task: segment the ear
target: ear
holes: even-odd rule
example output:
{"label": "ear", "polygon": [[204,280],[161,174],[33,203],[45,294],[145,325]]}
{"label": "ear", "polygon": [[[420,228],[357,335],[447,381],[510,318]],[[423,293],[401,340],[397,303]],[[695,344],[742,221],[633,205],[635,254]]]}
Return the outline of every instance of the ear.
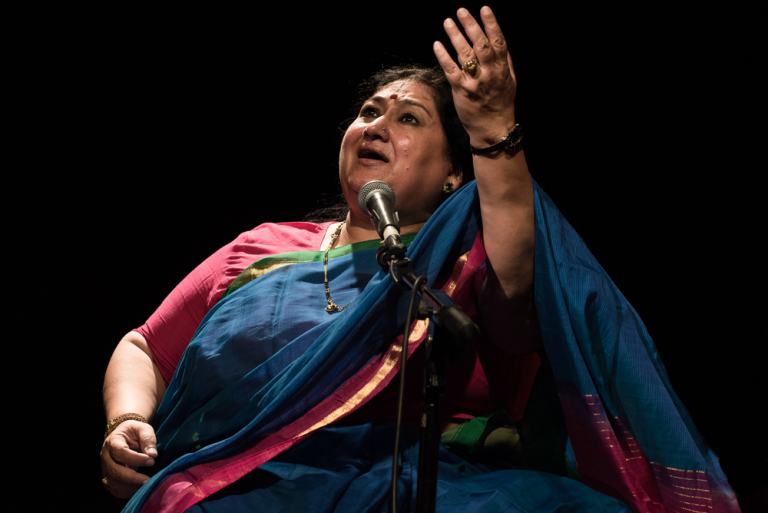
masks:
{"label": "ear", "polygon": [[460,167],[454,169],[453,166],[449,171],[448,177],[453,177],[455,181],[455,185],[454,190],[460,188],[463,183],[463,173]]}

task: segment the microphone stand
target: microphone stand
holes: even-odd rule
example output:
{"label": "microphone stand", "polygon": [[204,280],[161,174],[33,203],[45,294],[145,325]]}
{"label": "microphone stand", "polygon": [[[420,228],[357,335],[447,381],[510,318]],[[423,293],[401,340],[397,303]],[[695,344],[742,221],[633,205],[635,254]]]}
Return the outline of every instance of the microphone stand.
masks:
{"label": "microphone stand", "polygon": [[[421,280],[416,291],[421,298],[415,313],[419,320],[431,318],[427,337],[425,341],[427,362],[424,379],[424,404],[422,413],[417,488],[417,513],[434,513],[436,506],[436,494],[438,475],[438,460],[440,437],[440,397],[444,390],[446,357],[454,365],[462,359],[468,346],[479,338],[479,328],[445,292],[428,288]],[[397,236],[390,235],[382,244],[377,253],[377,261],[390,275],[395,284],[405,290],[412,290],[417,280],[409,259],[405,256],[406,248]]]}

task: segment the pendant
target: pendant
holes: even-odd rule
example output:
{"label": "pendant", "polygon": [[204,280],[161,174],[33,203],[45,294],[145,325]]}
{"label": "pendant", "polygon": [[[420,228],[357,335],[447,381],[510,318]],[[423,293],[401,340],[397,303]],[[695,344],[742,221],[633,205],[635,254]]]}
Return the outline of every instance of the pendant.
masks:
{"label": "pendant", "polygon": [[328,305],[325,309],[327,310],[325,311],[331,312],[335,310],[336,308],[336,306],[334,305]]}

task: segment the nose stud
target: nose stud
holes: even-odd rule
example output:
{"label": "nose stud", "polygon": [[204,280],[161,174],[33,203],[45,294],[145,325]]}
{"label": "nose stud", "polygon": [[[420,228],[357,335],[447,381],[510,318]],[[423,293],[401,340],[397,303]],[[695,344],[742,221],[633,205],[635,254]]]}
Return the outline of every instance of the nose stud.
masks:
{"label": "nose stud", "polygon": [[384,126],[382,129],[382,132],[386,132],[386,128]]}

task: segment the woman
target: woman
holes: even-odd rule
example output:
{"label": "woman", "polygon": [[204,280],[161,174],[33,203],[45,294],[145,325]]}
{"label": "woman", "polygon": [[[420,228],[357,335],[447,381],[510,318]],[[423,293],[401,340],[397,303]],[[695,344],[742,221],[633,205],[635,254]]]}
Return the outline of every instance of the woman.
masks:
{"label": "woman", "polygon": [[[447,415],[441,459],[438,508],[549,510],[564,502],[587,511],[658,511],[665,507],[704,511],[736,511],[737,507],[719,467],[672,392],[653,346],[636,315],[549,201],[530,179],[515,122],[515,78],[504,38],[491,10],[482,8],[483,28],[463,9],[457,13],[470,43],[450,19],[444,24],[462,66],[457,65],[439,42],[433,47],[448,84],[425,70],[396,70],[375,76],[360,112],[343,137],[339,161],[342,190],[351,208],[341,223],[262,225],[222,250],[187,278],[143,327],[127,335],[116,348],[105,379],[105,404],[110,422],[101,455],[106,487],[117,497],[133,497],[127,511],[232,510],[236,508],[288,506],[322,510],[378,510],[386,509],[392,412],[387,402],[402,347],[395,333],[404,320],[403,296],[378,269],[372,256],[379,239],[366,216],[355,207],[360,186],[371,180],[385,180],[395,190],[402,233],[418,270],[477,318],[486,339],[455,373],[465,387],[446,391]],[[402,512],[413,506],[417,436],[407,431],[402,449],[398,507]],[[413,325],[410,355],[417,365],[425,324]],[[474,155],[470,161],[456,123],[465,130]],[[130,466],[152,468],[157,472],[151,481]],[[418,415],[411,400],[405,418]]]}

